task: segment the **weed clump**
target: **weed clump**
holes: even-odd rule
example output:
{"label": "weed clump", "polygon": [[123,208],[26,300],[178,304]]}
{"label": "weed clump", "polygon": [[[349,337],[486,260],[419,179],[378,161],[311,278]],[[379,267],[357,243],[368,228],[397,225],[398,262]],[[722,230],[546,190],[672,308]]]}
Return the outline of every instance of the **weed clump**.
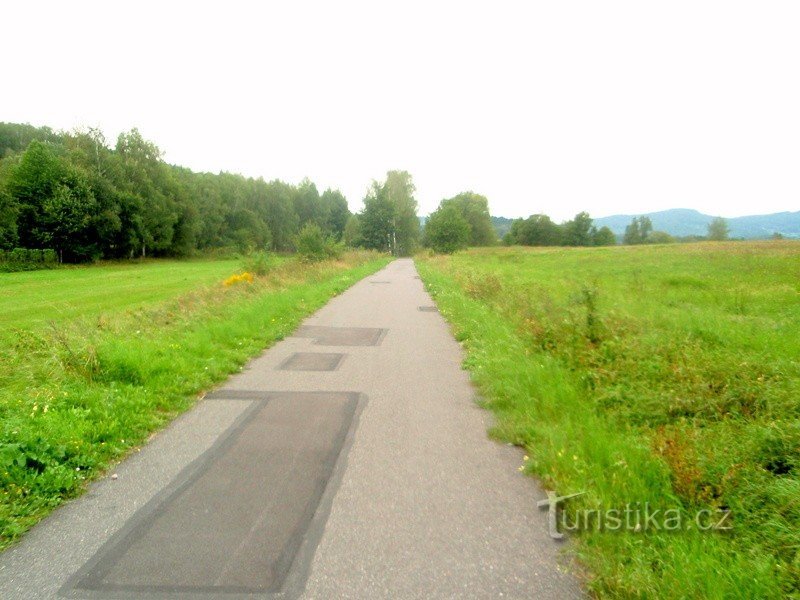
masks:
{"label": "weed clump", "polygon": [[313,223],[307,223],[300,231],[295,239],[295,244],[301,259],[307,262],[317,262],[330,259],[340,259],[344,251],[344,244],[325,234],[319,226]]}
{"label": "weed clump", "polygon": [[246,255],[242,261],[242,266],[245,272],[254,274],[255,276],[262,277],[268,274],[276,265],[271,256],[265,251],[257,251]]}

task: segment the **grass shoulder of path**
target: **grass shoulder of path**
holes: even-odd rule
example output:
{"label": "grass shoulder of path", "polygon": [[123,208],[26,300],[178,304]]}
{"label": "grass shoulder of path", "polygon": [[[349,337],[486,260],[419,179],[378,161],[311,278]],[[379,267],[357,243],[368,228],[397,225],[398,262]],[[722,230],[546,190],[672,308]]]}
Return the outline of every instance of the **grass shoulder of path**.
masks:
{"label": "grass shoulder of path", "polygon": [[[587,569],[587,587],[598,596],[626,598],[800,598],[800,354],[800,244],[788,242],[587,249],[494,249],[418,259],[419,273],[466,351],[465,364],[497,420],[492,435],[525,447],[530,459],[524,468],[560,494],[587,492],[564,506],[569,525],[583,515],[573,548]],[[600,517],[632,507],[632,526],[612,527]],[[729,512],[730,530],[706,530],[712,516]],[[666,532],[664,514],[679,515],[680,527]],[[652,524],[643,519],[644,508],[661,513]]]}
{"label": "grass shoulder of path", "polygon": [[[90,280],[96,293],[103,298],[106,284],[123,296],[106,304],[88,303],[84,316],[33,325],[4,331],[0,353],[0,549],[5,548],[60,503],[81,493],[88,483],[195,402],[199,394],[241,368],[247,360],[294,330],[301,320],[360,279],[388,264],[388,258],[368,253],[350,253],[341,260],[307,264],[295,259],[281,259],[272,264],[266,275],[249,282],[246,277],[224,281],[235,265],[182,263],[152,264],[133,271],[150,287],[162,279],[165,290],[175,290],[168,279],[196,273],[207,284],[210,273],[217,282],[174,297],[155,303],[152,297],[145,308],[120,310],[128,294],[136,295],[137,284],[106,279],[103,268],[31,273],[22,275],[58,278],[29,288],[57,295],[60,287],[79,289]],[[23,306],[27,299],[22,293],[17,300]]]}

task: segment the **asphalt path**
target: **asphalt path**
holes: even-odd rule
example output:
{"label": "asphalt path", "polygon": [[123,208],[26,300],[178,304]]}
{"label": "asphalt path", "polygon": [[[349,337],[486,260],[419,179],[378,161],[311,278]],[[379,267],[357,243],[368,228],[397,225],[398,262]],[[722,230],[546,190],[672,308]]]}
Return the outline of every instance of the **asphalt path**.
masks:
{"label": "asphalt path", "polygon": [[401,259],[355,285],[310,318],[295,333],[261,355],[115,469],[116,477],[96,482],[84,496],[61,507],[0,556],[0,598],[359,598],[566,598],[583,596],[562,544],[548,536],[547,514],[536,507],[546,496],[533,479],[520,475],[521,451],[488,439],[489,415],[475,405],[475,391],[461,367],[462,351],[421,283],[411,260]]}

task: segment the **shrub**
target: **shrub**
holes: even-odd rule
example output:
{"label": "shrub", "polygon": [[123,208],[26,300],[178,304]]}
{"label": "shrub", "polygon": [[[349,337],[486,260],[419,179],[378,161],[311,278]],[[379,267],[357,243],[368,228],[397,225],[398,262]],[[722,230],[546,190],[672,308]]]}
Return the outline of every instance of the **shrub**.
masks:
{"label": "shrub", "polygon": [[326,235],[320,227],[313,223],[307,223],[300,231],[295,239],[295,244],[298,252],[303,260],[311,262],[340,258],[344,249],[343,244]]}
{"label": "shrub", "polygon": [[269,254],[265,251],[257,251],[249,254],[244,257],[242,263],[243,268],[246,272],[251,273],[257,276],[265,276],[272,268],[272,262]]}
{"label": "shrub", "polygon": [[0,271],[10,272],[54,268],[58,266],[58,258],[56,252],[50,249],[36,249],[16,248],[10,251],[4,251],[0,250]]}

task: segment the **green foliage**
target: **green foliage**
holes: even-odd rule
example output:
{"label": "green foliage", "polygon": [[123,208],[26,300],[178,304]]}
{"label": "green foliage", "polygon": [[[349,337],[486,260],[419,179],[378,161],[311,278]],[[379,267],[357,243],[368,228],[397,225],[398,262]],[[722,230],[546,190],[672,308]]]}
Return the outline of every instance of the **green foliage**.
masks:
{"label": "green foliage", "polygon": [[589,587],[598,596],[656,598],[784,598],[800,594],[800,371],[795,357],[800,355],[795,287],[800,261],[800,244],[773,241],[730,245],[696,244],[664,247],[471,251],[450,257],[433,257],[420,263],[420,273],[468,353],[465,363],[497,418],[494,435],[527,448],[527,469],[558,493],[588,492],[576,505],[587,509],[624,507],[626,503],[647,502],[654,510],[675,507],[690,518],[700,509],[730,508],[734,530],[728,533],[702,532],[695,528],[672,532],[582,532],[575,550],[590,572]]}
{"label": "green foliage", "polygon": [[675,243],[677,239],[665,232],[653,230],[652,222],[649,217],[642,216],[640,217],[634,217],[631,223],[626,227],[623,242],[628,245],[653,244],[662,244]]}
{"label": "green foliage", "polygon": [[[84,294],[87,281],[93,281],[93,291],[107,302],[71,305],[73,320],[61,319],[47,329],[30,321],[17,321],[18,329],[0,329],[0,412],[0,490],[0,547],[7,546],[64,500],[82,493],[87,482],[97,477],[196,401],[198,395],[239,370],[248,359],[288,334],[306,317],[353,283],[386,264],[386,260],[364,254],[347,256],[344,262],[303,263],[287,258],[267,276],[246,287],[227,288],[218,283],[236,267],[236,263],[174,263],[166,270],[167,261],[114,268],[124,276],[112,277],[105,266],[6,275],[21,284],[16,288],[18,303],[32,305],[40,301],[37,283],[47,279],[50,287],[63,284],[67,275],[79,280]],[[170,276],[181,279],[181,269],[200,269],[214,273],[216,284],[177,296]],[[174,293],[161,295],[159,302],[134,311],[128,297],[138,295],[135,281],[159,280]],[[0,320],[8,316],[0,310]]]}
{"label": "green foliage", "polygon": [[166,164],[158,147],[134,129],[120,135],[112,149],[98,130],[56,134],[46,128],[0,123],[0,250],[21,246],[31,248],[55,248],[66,263],[106,258],[119,258],[159,256],[186,256],[210,250],[248,252],[261,247],[281,252],[293,250],[295,237],[302,226],[313,221],[327,234],[340,239],[349,215],[346,199],[337,190],[326,190],[321,196],[313,183],[305,179],[298,187],[278,181],[268,182],[227,173],[194,173],[187,169]]}
{"label": "green foliage", "polygon": [[61,136],[48,127],[37,128],[28,124],[21,124],[0,122],[0,159],[10,154],[17,153],[25,150],[33,140],[56,143],[60,143],[62,136]]}
{"label": "green foliage", "polygon": [[394,208],[394,218],[393,222],[394,232],[392,249],[394,254],[400,256],[408,256],[414,253],[419,246],[421,234],[419,220],[417,213],[417,203],[414,197],[415,189],[411,176],[407,171],[388,171],[382,190]]}
{"label": "green foliage", "polygon": [[58,258],[55,250],[40,250],[32,249],[16,248],[9,251],[0,250],[0,272],[11,272],[55,268],[58,264]]}
{"label": "green foliage", "polygon": [[708,225],[708,239],[714,241],[723,241],[729,239],[729,227],[726,220],[721,217],[715,217]]}
{"label": "green foliage", "polygon": [[647,243],[648,238],[653,229],[652,223],[649,217],[643,216],[639,217],[634,217],[631,223],[626,228],[623,240],[625,244],[634,245]]}
{"label": "green foliage", "polygon": [[392,250],[393,240],[396,236],[394,225],[395,219],[395,210],[393,205],[378,183],[374,181],[370,190],[364,200],[364,209],[358,216],[360,225],[361,243],[366,248],[387,252]]}
{"label": "green foliage", "polygon": [[301,230],[297,236],[295,243],[298,253],[303,260],[311,262],[340,258],[344,250],[344,246],[342,242],[338,242],[333,236],[326,236],[325,232],[315,223],[308,223]]}
{"label": "green foliage", "polygon": [[611,246],[616,245],[616,237],[611,229],[608,226],[604,226],[599,229],[594,229],[593,232],[592,245],[597,246]]}
{"label": "green foliage", "polygon": [[513,222],[509,231],[504,242],[510,245],[545,246],[561,245],[563,237],[562,229],[546,215],[540,214],[532,215],[526,219],[518,219]]}
{"label": "green foliage", "polygon": [[326,240],[324,234],[319,226],[313,223],[308,223],[302,228],[298,234],[295,242],[298,253],[305,261],[318,261],[323,260],[327,257],[326,248]]}
{"label": "green foliage", "polygon": [[427,220],[425,226],[425,243],[436,252],[440,253],[451,254],[456,251],[467,247],[471,238],[471,226],[464,216],[461,208],[458,204],[451,201],[443,201],[437,210],[433,212]]}
{"label": "green foliage", "polygon": [[594,230],[593,229],[593,220],[587,212],[579,212],[572,220],[562,224],[564,246],[589,246],[593,245]]}
{"label": "green foliage", "polygon": [[510,229],[503,241],[505,245],[546,246],[603,246],[616,244],[616,239],[612,231],[607,227],[603,227],[598,230],[593,224],[593,220],[587,212],[580,212],[572,220],[559,224],[554,223],[547,215],[540,214],[532,215],[526,219],[517,219],[512,222]]}
{"label": "green foliage", "polygon": [[515,219],[511,219],[504,217],[491,216],[490,219],[495,230],[496,238],[505,242],[505,237],[509,232]]}
{"label": "green foliage", "polygon": [[459,194],[452,198],[444,200],[440,203],[440,207],[447,205],[451,205],[457,208],[464,220],[468,223],[470,229],[468,246],[485,246],[494,245],[498,240],[491,220],[487,198],[481,195],[470,191]]}
{"label": "green foliage", "polygon": [[293,196],[293,204],[300,223],[304,224],[309,223],[314,223],[321,227],[327,223],[330,212],[329,207],[323,207],[320,196],[315,184],[306,178],[301,182]]}
{"label": "green foliage", "polygon": [[338,190],[327,189],[322,195],[320,199],[322,205],[328,207],[328,216],[327,227],[331,234],[338,239],[342,239],[343,237],[346,225],[351,215],[346,199],[342,193]]}
{"label": "green foliage", "polygon": [[9,194],[2,187],[0,183],[0,250],[10,249],[16,246],[19,240],[17,227],[18,207]]}
{"label": "green foliage", "polygon": [[411,255],[419,245],[420,229],[417,214],[417,203],[413,196],[415,189],[409,173],[405,171],[389,171],[384,184],[374,181],[364,201],[364,208],[359,216],[361,244],[365,248],[388,252],[398,255]]}
{"label": "green foliage", "polygon": [[279,265],[278,261],[266,251],[253,251],[246,255],[242,261],[242,267],[244,271],[259,276],[264,276]]}
{"label": "green foliage", "polygon": [[674,237],[667,233],[662,231],[652,231],[649,235],[647,239],[647,243],[654,244],[662,244],[675,243],[676,241]]}
{"label": "green foliage", "polygon": [[353,214],[349,216],[343,232],[343,240],[346,246],[350,248],[354,248],[362,244],[362,240],[360,219],[358,215]]}

